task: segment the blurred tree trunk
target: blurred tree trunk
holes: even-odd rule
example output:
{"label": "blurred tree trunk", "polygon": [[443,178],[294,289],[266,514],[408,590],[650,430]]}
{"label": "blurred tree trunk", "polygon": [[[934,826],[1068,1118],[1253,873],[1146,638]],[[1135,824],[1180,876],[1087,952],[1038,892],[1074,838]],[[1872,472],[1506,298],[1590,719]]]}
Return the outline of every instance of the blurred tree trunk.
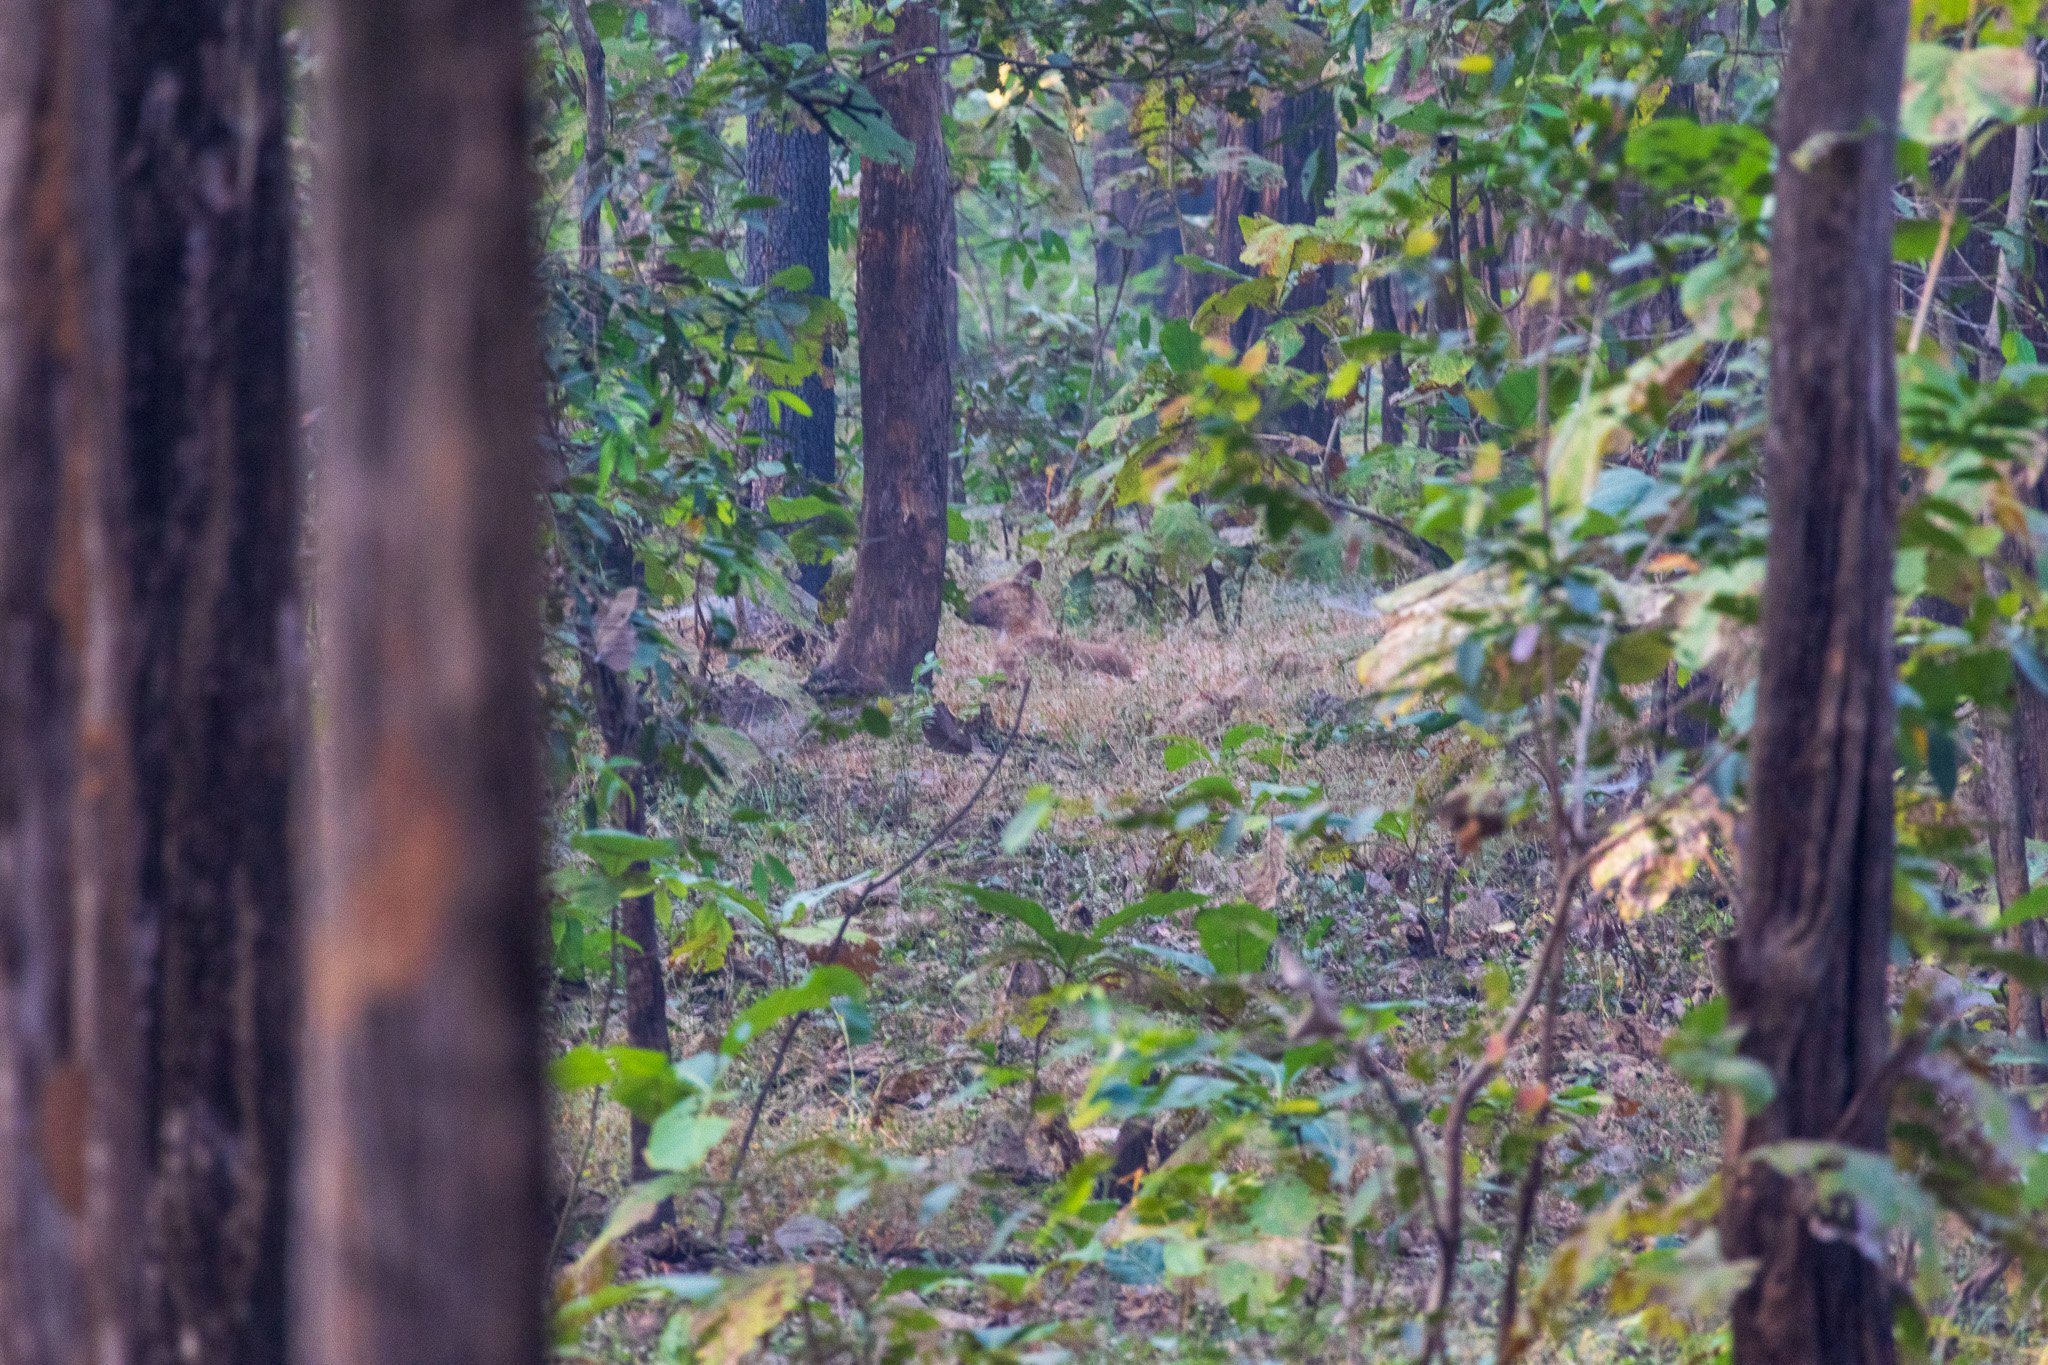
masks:
{"label": "blurred tree trunk", "polygon": [[[1757,1273],[1733,1307],[1734,1359],[1742,1365],[1836,1362],[1880,1365],[1894,1358],[1888,1269],[1869,1260],[1852,1237],[1816,1238],[1813,1209],[1800,1184],[1747,1154],[1785,1139],[1836,1141],[1882,1153],[1889,1106],[1883,1074],[1890,1043],[1886,997],[1893,867],[1892,559],[1897,495],[1897,426],[1891,268],[1893,149],[1908,13],[1905,0],[1814,0],[1794,12],[1777,115],[1781,164],[1772,256],[1771,364],[1766,472],[1770,525],[1756,719],[1750,751],[1752,804],[1744,851],[1745,906],[1726,960],[1728,993],[1745,1052],[1771,1071],[1777,1096],[1731,1134],[1721,1229],[1728,1256],[1757,1258]],[[1801,169],[1789,150],[1821,146]]]}
{"label": "blurred tree trunk", "polygon": [[942,61],[911,58],[910,53],[939,47],[943,36],[938,11],[925,0],[900,10],[880,59],[889,65],[867,83],[894,127],[915,149],[908,165],[863,161],[856,287],[864,456],[860,541],[850,604],[835,656],[813,682],[822,691],[854,695],[905,690],[936,643],[947,546],[948,458],[956,440],[952,383],[956,282],[949,268],[955,252],[954,204],[943,122],[950,101]]}
{"label": "blurred tree trunk", "polygon": [[649,28],[667,50],[668,59],[682,63],[672,79],[677,93],[686,91],[694,79],[695,69],[702,55],[702,25],[696,5],[687,0],[649,0]]}
{"label": "blurred tree trunk", "polygon": [[[1327,212],[1337,169],[1337,117],[1333,94],[1325,85],[1277,98],[1264,112],[1260,123],[1263,154],[1280,167],[1280,177],[1262,188],[1257,211],[1277,223],[1311,225]],[[1322,444],[1330,438],[1334,415],[1326,400],[1294,405],[1278,415],[1281,426],[1291,434]],[[1283,304],[1287,313],[1298,313],[1322,307],[1331,295],[1332,266],[1321,265],[1303,273]],[[1313,375],[1327,375],[1326,336],[1318,326],[1303,325],[1300,348],[1290,361],[1292,368]]]}
{"label": "blurred tree trunk", "polygon": [[316,748],[315,851],[309,906],[295,1309],[302,1359],[315,1365],[540,1361],[544,1355],[545,1220],[539,969],[545,946],[539,884],[536,541],[540,392],[528,154],[526,8],[515,0],[332,0],[321,7],[323,183],[316,209],[316,365],[327,447],[317,497],[320,731]]}
{"label": "blurred tree trunk", "polygon": [[112,34],[105,0],[0,0],[0,570],[0,1204],[0,1359],[11,1365],[123,1365],[137,1359],[136,1230],[140,1138],[131,915],[136,863],[131,799],[136,779],[129,731],[131,634],[118,528],[126,509],[121,447],[119,248],[112,188]]}
{"label": "blurred tree trunk", "polygon": [[[1381,384],[1381,442],[1387,445],[1398,445],[1404,442],[1403,412],[1397,401],[1410,383],[1405,358],[1397,348],[1388,352],[1379,365]],[[1392,278],[1383,276],[1370,283],[1368,294],[1373,328],[1380,332],[1401,336],[1400,319],[1395,306]]]}
{"label": "blurred tree trunk", "polygon": [[[751,213],[746,238],[747,283],[761,287],[789,268],[802,266],[811,278],[799,293],[830,299],[829,219],[831,198],[830,143],[824,131],[798,110],[757,112],[749,116],[745,168],[748,195],[776,199],[774,206]],[[807,416],[785,408],[778,423],[770,422],[765,401],[756,402],[752,425],[762,436],[762,458],[780,460],[802,482],[829,484],[836,479],[836,397],[827,377],[835,357],[828,345],[821,360],[826,372],[806,378],[797,392],[811,413]],[[751,37],[770,46],[806,45],[817,54],[828,50],[827,0],[743,0],[743,21]],[[822,591],[830,570],[827,564],[803,564],[798,581],[814,596]]]}
{"label": "blurred tree trunk", "polygon": [[114,85],[124,264],[128,577],[136,668],[131,716],[140,863],[134,906],[143,1057],[137,1100],[143,1137],[137,1248],[145,1259],[137,1307],[145,1360],[248,1364],[284,1359],[288,1175],[296,998],[291,831],[301,629],[295,581],[299,497],[281,9],[280,0],[118,0]]}

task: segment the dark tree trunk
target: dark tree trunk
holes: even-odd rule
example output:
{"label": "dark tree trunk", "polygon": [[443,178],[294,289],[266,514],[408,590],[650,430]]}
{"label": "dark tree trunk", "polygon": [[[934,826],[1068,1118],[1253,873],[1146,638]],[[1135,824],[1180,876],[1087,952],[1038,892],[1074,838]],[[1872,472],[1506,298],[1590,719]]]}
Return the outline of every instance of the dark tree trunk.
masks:
{"label": "dark tree trunk", "polygon": [[316,209],[316,348],[325,451],[317,500],[319,672],[315,866],[310,885],[296,1316],[303,1360],[323,1365],[539,1362],[543,1356],[545,1221],[539,970],[543,955],[536,687],[538,610],[535,579],[541,365],[536,343],[528,153],[526,7],[515,0],[337,0],[322,7],[322,193]]}
{"label": "dark tree trunk", "polygon": [[136,660],[132,715],[140,868],[135,902],[143,1057],[137,1101],[143,1140],[138,1249],[144,1258],[138,1310],[144,1360],[252,1365],[284,1359],[288,1169],[296,1002],[290,841],[301,625],[294,586],[298,496],[283,65],[279,0],[120,0],[114,89],[125,272],[127,552]]}
{"label": "dark tree trunk", "polygon": [[[831,194],[830,146],[827,135],[798,110],[782,113],[758,112],[749,117],[745,169],[748,195],[774,198],[777,203],[752,215],[746,238],[747,283],[761,287],[787,268],[800,265],[810,273],[809,295],[830,298],[829,218]],[[809,417],[785,408],[777,425],[768,420],[765,402],[757,403],[753,426],[761,433],[763,457],[782,461],[802,481],[829,485],[836,477],[836,398],[828,376],[834,355],[828,346],[821,360],[826,372],[805,379],[797,393],[811,411]],[[819,54],[828,49],[827,0],[743,0],[743,21],[752,39],[771,45],[803,44]],[[827,564],[802,565],[799,582],[814,595],[822,591],[830,570]]]}
{"label": "dark tree trunk", "polygon": [[[1263,154],[1281,168],[1281,178],[1263,188],[1258,211],[1276,223],[1312,224],[1327,212],[1337,165],[1337,121],[1334,96],[1322,86],[1280,97],[1264,113],[1261,121]],[[1292,406],[1278,416],[1281,426],[1292,434],[1322,443],[1330,438],[1333,415],[1325,400]],[[1287,312],[1299,313],[1320,307],[1330,299],[1332,268],[1324,265],[1305,273],[1284,302]],[[1327,375],[1326,338],[1321,328],[1305,324],[1300,347],[1290,362],[1293,369],[1316,375]]]}
{"label": "dark tree trunk", "polygon": [[[1895,126],[1905,42],[1906,0],[1813,0],[1794,11],[1777,114],[1781,165],[1773,240],[1770,405],[1766,471],[1770,524],[1757,713],[1750,747],[1752,804],[1744,854],[1745,906],[1727,961],[1729,994],[1746,1053],[1768,1067],[1777,1097],[1733,1134],[1721,1233],[1729,1256],[1757,1258],[1755,1278],[1733,1306],[1734,1355],[1740,1365],[1888,1362],[1894,1358],[1888,1273],[1847,1239],[1814,1236],[1815,1211],[1797,1184],[1746,1154],[1782,1139],[1834,1140],[1882,1152],[1889,1108],[1878,1087],[1889,1047],[1886,989],[1893,864],[1891,583],[1897,488],[1897,428],[1890,269]],[[1802,170],[1790,153],[1819,145]]]}
{"label": "dark tree trunk", "polygon": [[[1409,384],[1408,370],[1404,356],[1397,349],[1388,353],[1380,363],[1381,393],[1381,441],[1388,445],[1398,445],[1404,441],[1403,415],[1397,401]],[[1395,306],[1392,279],[1382,276],[1369,286],[1369,300],[1374,330],[1401,335],[1400,319]]]}
{"label": "dark tree trunk", "polygon": [[[647,775],[658,757],[650,748],[639,689],[630,674],[614,670],[596,655],[594,648],[585,648],[582,667],[607,755],[634,760],[635,766],[628,770],[626,799],[610,814],[617,828],[636,834],[646,833]],[[620,948],[626,999],[624,1021],[628,1045],[668,1055],[670,1043],[664,953],[652,895],[627,898],[620,907],[619,930],[629,943]],[[601,553],[607,577],[614,586],[633,582],[631,550],[615,534]],[[642,1181],[652,1175],[644,1156],[650,1125],[635,1115],[629,1123],[629,1177]]]}
{"label": "dark tree trunk", "polygon": [[120,439],[121,395],[118,250],[112,187],[111,30],[104,0],[0,0],[0,494],[0,1357],[10,1365],[126,1365],[137,1358],[134,1253],[139,1135],[136,1014],[130,980],[133,872],[130,634],[117,524],[126,510]]}
{"label": "dark tree trunk", "polygon": [[955,442],[952,378],[956,283],[950,271],[956,237],[951,179],[942,123],[949,96],[942,61],[905,58],[905,54],[939,47],[943,33],[937,11],[922,0],[900,11],[883,60],[898,59],[868,84],[893,125],[915,150],[910,165],[863,162],[856,281],[864,455],[860,542],[851,599],[835,656],[816,681],[821,690],[855,694],[905,690],[937,640],[947,541],[948,458]]}
{"label": "dark tree trunk", "polygon": [[[609,110],[606,54],[586,0],[570,0],[570,12],[584,68],[585,141],[583,203],[579,231],[579,265],[587,276],[591,366],[602,365],[602,332],[607,299],[602,283],[601,214],[609,186]],[[630,898],[621,908],[619,929],[629,943],[621,949],[627,999],[625,1021],[628,1044],[667,1054],[669,1042],[663,955],[652,896]],[[645,774],[653,755],[642,752],[643,728],[637,687],[628,675],[613,670],[586,647],[583,664],[606,754],[636,760],[629,779],[630,799],[626,809],[615,814],[620,828],[635,833],[645,832]],[[600,555],[607,587],[614,593],[635,585],[635,566],[631,548],[615,534]],[[629,1174],[637,1181],[651,1174],[643,1156],[649,1124],[636,1116],[629,1125]]]}
{"label": "dark tree trunk", "polygon": [[[1215,177],[1212,213],[1212,260],[1232,271],[1243,271],[1242,255],[1245,243],[1242,220],[1255,207],[1256,199],[1250,179],[1248,160],[1257,153],[1259,122],[1224,113],[1220,117],[1218,148],[1222,165]],[[1241,352],[1252,343],[1259,324],[1258,314],[1248,310],[1232,321],[1229,336],[1232,346]],[[1194,307],[1222,287],[1222,277],[1205,273],[1190,279]]]}

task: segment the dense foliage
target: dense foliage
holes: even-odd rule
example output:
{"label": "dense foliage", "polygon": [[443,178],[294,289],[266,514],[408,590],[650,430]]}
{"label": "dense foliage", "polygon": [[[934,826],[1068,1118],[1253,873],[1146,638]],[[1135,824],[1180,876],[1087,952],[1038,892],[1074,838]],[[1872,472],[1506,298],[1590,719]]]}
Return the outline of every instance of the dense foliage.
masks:
{"label": "dense foliage", "polygon": [[[1767,522],[1760,478],[1774,174],[1805,149],[1772,146],[1781,22],[1768,2],[960,4],[943,14],[959,246],[949,612],[1004,564],[1056,563],[1058,630],[1258,632],[1273,594],[1380,591],[1350,689],[1315,715],[1230,723],[1230,702],[1177,683],[1191,709],[1100,740],[1147,756],[1142,782],[1104,787],[1028,759],[1034,690],[951,676],[943,649],[908,696],[821,705],[802,686],[845,602],[862,480],[854,237],[862,168],[908,155],[868,94],[893,10],[837,7],[828,51],[765,41],[721,3],[543,5],[540,47],[553,484],[547,495],[557,852],[554,887],[562,1349],[583,1359],[1188,1357],[1718,1359],[1746,1266],[1720,1254],[1716,1126],[1695,1106],[1624,1179],[1602,1151],[1643,1105],[1608,1073],[1561,1064],[1573,1029],[1632,1030],[1732,1122],[1770,1101],[1772,1076],[1742,1053],[1710,966],[1733,915]],[[1897,578],[1898,835],[1891,1152],[1781,1142],[1762,1158],[1803,1179],[1815,1222],[1895,1276],[1901,1349],[1933,1359],[2011,1359],[2038,1346],[2048,1184],[2033,1117],[2043,1074],[2038,859],[1997,755],[2028,757],[2028,695],[2048,687],[2040,640],[2048,323],[2034,209],[2032,5],[1916,5],[1895,194],[1904,487]],[[941,1161],[878,1117],[904,1059],[860,1101],[853,1058],[897,1008],[878,908],[902,900],[979,927],[963,969],[1008,1001],[923,1085],[964,1122],[1012,1112],[1045,1156],[1026,1178]],[[901,835],[845,855],[775,794],[846,750],[900,771],[964,696],[984,699],[975,783],[872,817]],[[822,125],[833,143],[830,295],[803,271],[746,283],[748,121]],[[771,437],[819,376],[837,393],[837,484],[786,467]],[[656,963],[680,1056],[619,1042],[614,999],[636,954]],[[843,1070],[846,1115],[762,1124],[793,1067]],[[750,1184],[778,1165],[811,1188],[813,1212],[741,1234]],[[1141,876],[1071,880],[1056,860],[1109,833],[1147,850]],[[1380,990],[1361,953],[1441,959],[1464,936],[1428,999]],[[640,1179],[598,1140],[625,1111],[645,1125]],[[833,1221],[885,1206],[911,1231],[859,1245]],[[1363,793],[1345,765],[1363,753],[1391,774]],[[620,917],[649,904],[651,944]]]}

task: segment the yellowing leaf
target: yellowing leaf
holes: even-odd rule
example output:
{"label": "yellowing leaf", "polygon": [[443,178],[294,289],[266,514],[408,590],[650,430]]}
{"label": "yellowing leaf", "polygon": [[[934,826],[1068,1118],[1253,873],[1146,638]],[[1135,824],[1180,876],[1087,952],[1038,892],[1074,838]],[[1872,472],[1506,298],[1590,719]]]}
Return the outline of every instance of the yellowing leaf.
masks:
{"label": "yellowing leaf", "polygon": [[1622,918],[1631,921],[1661,908],[1690,881],[1718,839],[1732,848],[1735,820],[1710,791],[1702,790],[1672,809],[1629,817],[1618,825],[1588,874],[1594,889],[1614,892]]}
{"label": "yellowing leaf", "polygon": [[741,1278],[720,1299],[698,1339],[698,1360],[704,1365],[736,1365],[801,1302],[813,1282],[813,1266],[799,1263],[769,1268]]}
{"label": "yellowing leaf", "polygon": [[1630,420],[1668,406],[1688,387],[1700,368],[1705,338],[1692,332],[1661,347],[1633,363],[1618,382],[1583,396],[1569,409],[1552,434],[1546,463],[1550,500],[1554,509],[1566,512],[1582,510],[1591,498],[1607,456],[1626,447],[1631,438]]}
{"label": "yellowing leaf", "polygon": [[1413,582],[1377,600],[1387,625],[1377,641],[1356,661],[1355,674],[1361,687],[1370,693],[1404,695],[1396,709],[1409,710],[1419,703],[1419,694],[1448,673],[1451,657],[1473,627],[1455,614],[1498,607],[1505,602],[1511,582],[1506,566],[1477,567],[1463,563]]}
{"label": "yellowing leaf", "polygon": [[1962,140],[1985,121],[2012,121],[2029,108],[2034,100],[2036,75],[2034,58],[2021,47],[1991,46],[1960,50],[1939,43],[1915,42],[1908,49],[1900,113],[1900,134],[1922,144],[1937,145]]}
{"label": "yellowing leaf", "polygon": [[1436,248],[1440,240],[1439,234],[1432,228],[1425,226],[1416,226],[1406,234],[1403,247],[1404,253],[1411,257],[1424,257],[1430,255]]}

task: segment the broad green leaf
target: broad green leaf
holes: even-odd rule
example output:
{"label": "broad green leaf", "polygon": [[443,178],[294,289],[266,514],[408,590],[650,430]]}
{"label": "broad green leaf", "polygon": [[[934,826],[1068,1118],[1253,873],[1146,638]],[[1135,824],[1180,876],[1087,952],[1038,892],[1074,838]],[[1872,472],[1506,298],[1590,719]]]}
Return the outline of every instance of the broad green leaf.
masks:
{"label": "broad green leaf", "polygon": [[1042,905],[1035,901],[1003,890],[966,883],[953,883],[951,887],[987,910],[1013,920],[1029,929],[1043,941],[1062,965],[1069,968],[1090,945],[1088,938],[1061,929]]}
{"label": "broad green leaf", "polygon": [[570,838],[571,847],[591,858],[609,875],[621,876],[637,863],[677,857],[677,846],[673,840],[648,836],[615,829],[591,829],[579,832]]}
{"label": "broad green leaf", "polygon": [[550,1079],[558,1090],[573,1091],[593,1088],[611,1081],[614,1074],[612,1065],[599,1049],[585,1045],[576,1047],[553,1062],[550,1068]]}
{"label": "broad green leaf", "polygon": [[858,1000],[866,990],[860,977],[846,966],[831,964],[813,969],[801,984],[772,992],[757,1001],[737,1018],[726,1036],[721,1050],[732,1056],[789,1016],[826,1008],[839,996]]}
{"label": "broad green leaf", "polygon": [[1178,373],[1187,373],[1199,368],[1203,361],[1204,347],[1200,335],[1183,319],[1176,318],[1167,322],[1161,329],[1160,348],[1170,367]]}
{"label": "broad green leaf", "polygon": [[1245,902],[1231,902],[1206,908],[1195,915],[1195,928],[1204,954],[1220,976],[1257,972],[1265,968],[1278,927],[1278,920],[1271,912]]}
{"label": "broad green leaf", "polygon": [[695,1169],[704,1161],[732,1126],[732,1120],[719,1116],[694,1113],[686,1106],[676,1106],[657,1119],[650,1130],[644,1154],[648,1165],[655,1170],[680,1172]]}
{"label": "broad green leaf", "polygon": [[1207,898],[1203,894],[1190,891],[1164,891],[1155,893],[1129,905],[1100,921],[1089,936],[1099,942],[1107,939],[1109,935],[1129,924],[1143,919],[1160,918],[1178,913],[1182,910],[1202,904]]}

